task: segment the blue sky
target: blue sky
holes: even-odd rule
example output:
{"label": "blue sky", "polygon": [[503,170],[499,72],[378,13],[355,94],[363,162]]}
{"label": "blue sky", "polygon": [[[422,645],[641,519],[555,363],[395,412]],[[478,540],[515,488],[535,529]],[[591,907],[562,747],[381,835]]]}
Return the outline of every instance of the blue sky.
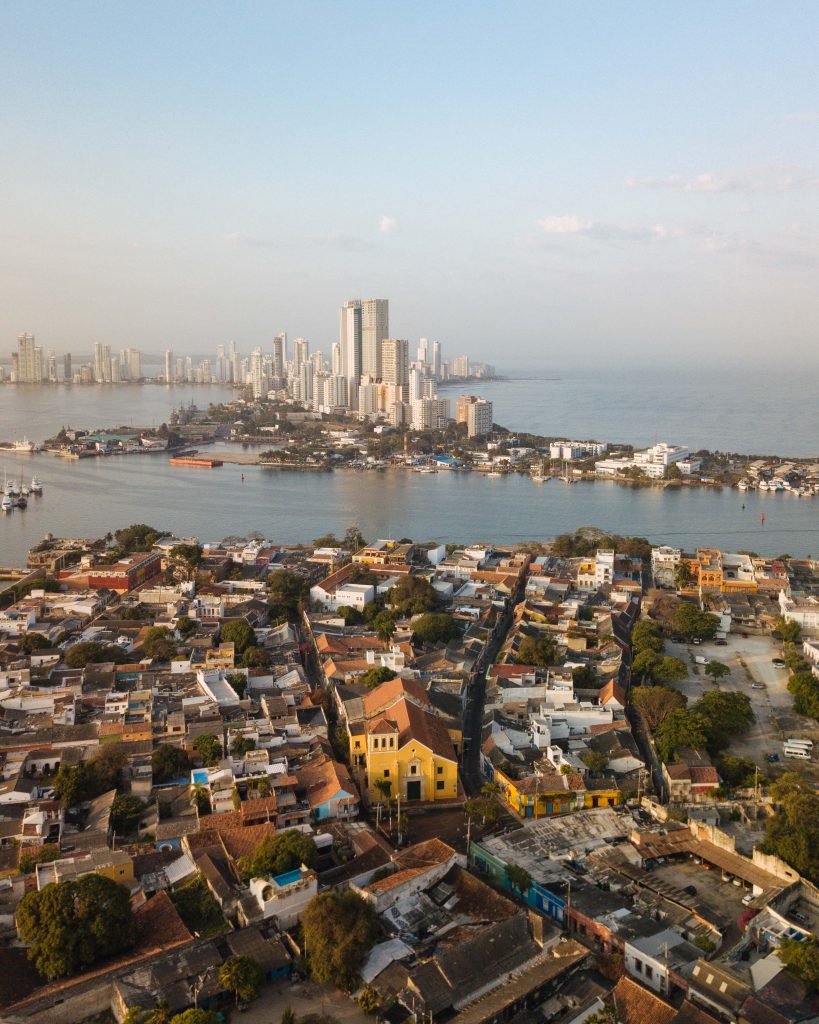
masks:
{"label": "blue sky", "polygon": [[439,337],[448,355],[467,351],[507,367],[571,365],[582,352],[597,361],[678,361],[681,355],[721,359],[819,358],[819,77],[816,72],[819,8],[813,3],[251,3],[18,3],[0,5],[0,58],[6,73],[0,97],[0,351],[9,352],[19,331],[31,329],[46,348],[88,351],[97,340],[153,351],[208,352],[229,339],[247,351],[284,329],[327,351],[337,333],[337,306],[356,295],[390,297],[393,335]]}

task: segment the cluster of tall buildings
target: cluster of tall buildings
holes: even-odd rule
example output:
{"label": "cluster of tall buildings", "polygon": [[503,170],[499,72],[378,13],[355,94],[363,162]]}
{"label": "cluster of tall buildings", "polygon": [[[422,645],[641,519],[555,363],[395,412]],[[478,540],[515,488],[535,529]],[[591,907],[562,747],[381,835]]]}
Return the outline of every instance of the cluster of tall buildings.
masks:
{"label": "cluster of tall buildings", "polygon": [[[346,412],[385,419],[398,426],[410,426],[416,429],[438,429],[451,421],[451,401],[438,394],[439,383],[477,376],[494,376],[494,367],[471,363],[467,355],[444,361],[440,341],[422,338],[412,354],[408,340],[391,336],[388,299],[355,299],[344,302],[339,311],[338,339],[331,344],[329,352],[311,351],[308,339],[296,337],[289,346],[286,332],[274,336],[271,350],[256,349],[248,357],[239,355],[235,342],[217,346],[215,359],[206,358],[195,363],[192,357],[176,355],[172,349],[165,350],[163,362],[147,376],[139,350],[130,347],[113,353],[110,345],[98,341],[94,346],[93,360],[73,367],[71,352],[58,359],[55,353],[36,345],[33,334],[20,334],[17,351],[12,354],[11,381],[26,384],[69,382],[83,384],[151,380],[172,384],[201,384],[220,383],[251,387],[255,398],[286,398],[323,413]],[[485,409],[480,405],[464,414],[463,422],[474,425],[487,419]]]}
{"label": "cluster of tall buildings", "polygon": [[[386,418],[396,426],[408,425],[416,429],[439,429],[451,419],[451,402],[438,394],[438,383],[454,377],[469,377],[470,367],[468,356],[457,357],[450,364],[442,359],[441,344],[422,337],[412,359],[408,340],[390,336],[389,303],[387,299],[352,299],[340,307],[338,341],[332,344],[328,359],[321,350],[311,354],[308,341],[300,337],[294,341],[288,358],[287,336],[283,334],[274,338],[272,354],[257,348],[251,355],[248,382],[252,385],[254,397],[284,396],[322,413],[353,412],[362,416]],[[479,366],[483,375],[492,375],[494,368]]]}

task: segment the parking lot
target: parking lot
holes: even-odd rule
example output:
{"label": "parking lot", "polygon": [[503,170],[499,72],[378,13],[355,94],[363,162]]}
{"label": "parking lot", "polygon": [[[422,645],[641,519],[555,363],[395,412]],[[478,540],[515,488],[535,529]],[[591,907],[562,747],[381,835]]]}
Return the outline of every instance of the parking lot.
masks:
{"label": "parking lot", "polygon": [[[715,685],[704,672],[705,665],[695,663],[695,657],[722,662],[729,668],[730,674],[719,681],[718,686],[725,690],[737,690],[749,695],[757,720],[749,732],[732,743],[729,753],[752,760],[768,771],[790,767],[811,768],[807,762],[782,762],[782,741],[792,735],[819,741],[819,726],[815,721],[793,714],[792,697],[787,689],[788,669],[774,667],[771,661],[782,653],[771,636],[729,634],[725,647],[712,642],[698,645],[667,643],[668,653],[680,658],[689,666],[689,679],[675,685],[688,697],[690,704]],[[768,754],[778,754],[780,762],[773,766],[765,760]]]}

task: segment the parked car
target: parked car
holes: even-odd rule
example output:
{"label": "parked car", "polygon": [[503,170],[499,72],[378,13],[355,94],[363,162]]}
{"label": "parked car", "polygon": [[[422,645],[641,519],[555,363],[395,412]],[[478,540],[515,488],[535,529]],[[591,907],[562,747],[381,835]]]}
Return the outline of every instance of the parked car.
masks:
{"label": "parked car", "polygon": [[774,763],[779,762],[780,759],[778,753],[771,753],[766,756],[766,761],[770,763]]}
{"label": "parked car", "polygon": [[772,665],[777,668],[786,668],[786,662],[781,658],[777,657],[772,659]]}
{"label": "parked car", "polygon": [[746,893],[742,899],[742,904],[747,907],[752,903],[755,898],[753,893]]}
{"label": "parked car", "polygon": [[760,683],[752,683],[751,686],[752,689],[760,689],[758,690],[765,689],[765,688],[764,684]]}

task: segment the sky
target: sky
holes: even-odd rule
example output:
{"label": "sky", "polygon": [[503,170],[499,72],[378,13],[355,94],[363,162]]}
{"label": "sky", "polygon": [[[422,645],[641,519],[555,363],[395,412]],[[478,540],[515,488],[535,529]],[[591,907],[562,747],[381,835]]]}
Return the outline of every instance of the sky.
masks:
{"label": "sky", "polygon": [[0,352],[5,358],[25,329],[46,349],[89,352],[96,340],[156,352],[208,354],[230,339],[247,352],[285,330],[327,353],[338,332],[338,306],[351,297],[389,297],[392,336],[440,338],[446,357],[466,352],[502,367],[540,370],[581,363],[755,364],[797,359],[819,365],[819,6],[812,2],[480,2],[164,2],[9,2],[0,5]]}

